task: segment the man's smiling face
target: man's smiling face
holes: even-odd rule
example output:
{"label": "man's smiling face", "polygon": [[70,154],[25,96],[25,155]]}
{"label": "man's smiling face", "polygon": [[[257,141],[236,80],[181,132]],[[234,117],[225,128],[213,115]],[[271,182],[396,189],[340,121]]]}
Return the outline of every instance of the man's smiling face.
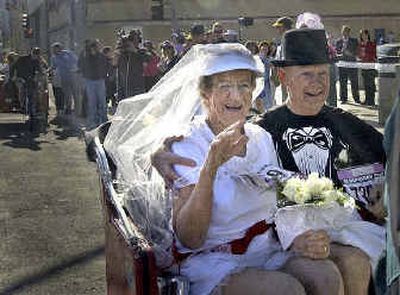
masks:
{"label": "man's smiling face", "polygon": [[282,69],[281,78],[288,88],[289,96],[288,105],[295,114],[308,116],[317,115],[322,108],[329,93],[329,66],[325,63],[320,65],[294,66],[286,67]]}

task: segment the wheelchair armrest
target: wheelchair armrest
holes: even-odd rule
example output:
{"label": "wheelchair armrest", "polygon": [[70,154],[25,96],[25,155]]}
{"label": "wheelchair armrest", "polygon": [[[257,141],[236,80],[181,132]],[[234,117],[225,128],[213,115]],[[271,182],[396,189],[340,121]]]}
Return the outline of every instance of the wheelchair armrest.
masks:
{"label": "wheelchair armrest", "polygon": [[96,161],[95,142],[95,138],[99,138],[101,144],[103,143],[109,129],[111,125],[110,121],[107,122],[94,129],[89,131],[84,131],[83,136],[86,146],[86,151],[87,157],[89,161],[94,162]]}

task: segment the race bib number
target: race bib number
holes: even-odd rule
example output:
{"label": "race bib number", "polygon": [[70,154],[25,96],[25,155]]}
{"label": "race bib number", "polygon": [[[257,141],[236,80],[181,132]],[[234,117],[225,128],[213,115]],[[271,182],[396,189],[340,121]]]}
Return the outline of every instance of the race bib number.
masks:
{"label": "race bib number", "polygon": [[351,167],[343,169],[338,170],[338,177],[340,181],[341,181],[346,192],[348,194],[366,206],[374,202],[369,196],[369,193],[372,187],[376,185],[384,183],[384,168],[382,164],[376,163],[367,165]]}

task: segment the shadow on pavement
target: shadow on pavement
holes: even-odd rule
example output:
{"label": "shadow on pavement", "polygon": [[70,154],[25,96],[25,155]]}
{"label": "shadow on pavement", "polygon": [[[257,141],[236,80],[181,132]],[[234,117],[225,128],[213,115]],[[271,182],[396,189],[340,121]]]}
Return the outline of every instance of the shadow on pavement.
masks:
{"label": "shadow on pavement", "polygon": [[71,137],[80,137],[81,135],[80,129],[78,128],[77,124],[74,119],[66,117],[54,117],[50,122],[50,124],[55,126],[58,128],[53,131],[56,136],[57,141],[58,140],[66,140]]}
{"label": "shadow on pavement", "polygon": [[0,291],[0,295],[9,295],[23,288],[36,284],[40,283],[45,280],[54,275],[58,274],[63,271],[71,267],[87,263],[91,260],[99,256],[104,254],[105,248],[104,246],[99,246],[84,253],[71,257],[63,262],[48,269],[22,279],[11,284],[7,287]]}
{"label": "shadow on pavement", "polygon": [[44,140],[38,140],[40,133],[38,132],[34,133],[30,132],[28,127],[26,123],[20,122],[22,123],[6,123],[0,124],[0,139],[7,140],[1,144],[14,148],[22,148],[29,149],[35,151],[41,150],[40,144],[45,143],[49,143]]}

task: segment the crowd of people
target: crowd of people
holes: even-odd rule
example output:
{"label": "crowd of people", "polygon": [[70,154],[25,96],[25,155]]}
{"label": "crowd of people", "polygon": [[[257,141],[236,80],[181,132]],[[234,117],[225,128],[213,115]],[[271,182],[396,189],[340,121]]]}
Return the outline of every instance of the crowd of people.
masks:
{"label": "crowd of people", "polygon": [[[247,41],[239,40],[238,33],[234,30],[225,28],[222,22],[214,22],[208,30],[201,24],[193,24],[189,33],[175,32],[169,38],[158,45],[149,40],[142,40],[142,31],[134,29],[128,32],[119,31],[116,46],[107,46],[95,39],[86,40],[82,51],[79,55],[63,47],[61,43],[52,43],[49,67],[41,55],[41,50],[37,48],[17,62],[18,54],[11,52],[7,55],[1,69],[6,77],[6,93],[13,98],[15,109],[19,106],[18,92],[14,82],[18,80],[33,81],[32,77],[38,72],[49,72],[51,79],[58,116],[69,115],[73,112],[77,116],[87,117],[87,128],[93,128],[106,121],[108,107],[113,113],[119,101],[132,96],[149,91],[154,84],[179,61],[182,56],[194,45],[199,44],[237,43],[242,42],[255,55],[259,56],[265,66],[263,91],[253,105],[254,111],[261,113],[276,105],[275,91],[280,84],[276,68],[271,65],[271,60],[282,57],[281,39],[284,33],[292,28],[310,25],[316,28],[323,28],[322,22],[317,15],[304,13],[296,23],[289,17],[281,17],[273,23],[279,37],[273,40]],[[367,29],[361,29],[359,38],[351,37],[351,28],[343,25],[341,37],[336,41],[328,33],[328,44],[331,61],[362,62],[372,63],[376,61],[376,44]],[[362,103],[370,106],[375,105],[375,83],[376,71],[372,69],[362,69],[361,73],[365,89],[365,101],[360,102],[358,71],[357,67],[342,67],[338,69],[332,64],[331,69],[331,84],[328,104],[336,107],[336,79],[340,82],[339,100],[343,103],[348,102],[347,89],[347,81],[351,82],[352,97],[356,103]],[[20,70],[20,63],[29,63],[30,73],[25,69]],[[282,85],[282,102],[287,99],[287,90]],[[39,56],[43,62],[36,66],[35,56]]]}

